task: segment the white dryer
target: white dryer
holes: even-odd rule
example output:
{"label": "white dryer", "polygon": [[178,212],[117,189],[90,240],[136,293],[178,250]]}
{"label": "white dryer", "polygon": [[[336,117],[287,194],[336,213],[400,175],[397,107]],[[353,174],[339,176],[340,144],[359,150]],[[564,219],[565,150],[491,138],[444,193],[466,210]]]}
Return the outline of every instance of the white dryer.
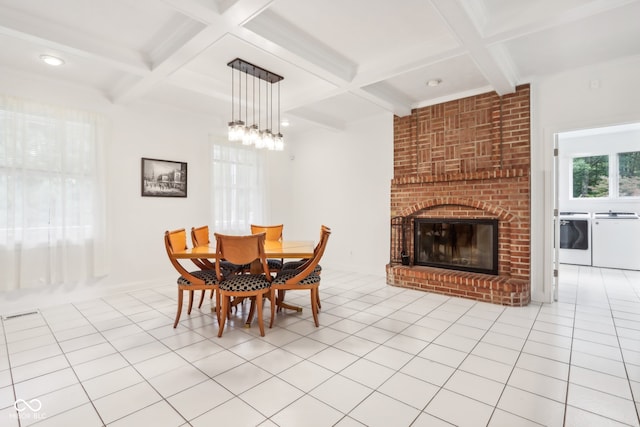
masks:
{"label": "white dryer", "polygon": [[594,214],[592,230],[593,266],[600,267],[640,270],[640,217],[635,213],[612,212]]}
{"label": "white dryer", "polygon": [[591,214],[584,212],[560,212],[559,218],[560,224],[560,235],[559,262],[568,264],[585,265],[589,266],[592,265],[591,240]]}

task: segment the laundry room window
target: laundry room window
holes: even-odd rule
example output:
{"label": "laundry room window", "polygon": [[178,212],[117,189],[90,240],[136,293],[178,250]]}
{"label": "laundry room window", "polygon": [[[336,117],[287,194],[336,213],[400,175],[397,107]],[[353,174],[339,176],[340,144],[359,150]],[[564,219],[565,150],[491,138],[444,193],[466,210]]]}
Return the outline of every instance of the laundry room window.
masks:
{"label": "laundry room window", "polygon": [[578,157],[573,158],[573,198],[600,198],[609,196],[609,156],[605,155],[598,156]]}
{"label": "laundry room window", "polygon": [[618,191],[619,197],[640,197],[640,151],[634,152],[618,153],[618,171],[619,175],[618,186]]}

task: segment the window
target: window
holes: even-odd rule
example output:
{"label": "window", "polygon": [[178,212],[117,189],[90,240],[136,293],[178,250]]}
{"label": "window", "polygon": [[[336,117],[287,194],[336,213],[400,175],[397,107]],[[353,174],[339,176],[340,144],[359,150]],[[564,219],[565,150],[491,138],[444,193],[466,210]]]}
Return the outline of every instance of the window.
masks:
{"label": "window", "polygon": [[573,198],[586,198],[609,197],[609,157],[605,155],[600,156],[578,157],[573,159]]}
{"label": "window", "polygon": [[103,262],[105,234],[103,161],[104,157],[101,152],[102,119],[94,114],[24,101],[16,98],[0,96],[0,253],[0,267],[9,279],[0,286],[0,290],[26,286],[80,281],[105,274],[105,266]]}
{"label": "window", "polygon": [[212,150],[212,200],[213,230],[230,234],[247,234],[252,223],[262,223],[263,221],[265,180],[262,163],[263,154],[259,151],[246,146],[223,143],[214,143]]}
{"label": "window", "polygon": [[[615,155],[602,155],[586,157],[577,157],[573,159],[573,198],[615,198],[640,197],[640,152],[620,152]],[[618,173],[609,180],[609,169]]]}
{"label": "window", "polygon": [[618,193],[619,197],[640,197],[640,152],[634,152],[618,153],[618,174],[619,178],[618,187]]}

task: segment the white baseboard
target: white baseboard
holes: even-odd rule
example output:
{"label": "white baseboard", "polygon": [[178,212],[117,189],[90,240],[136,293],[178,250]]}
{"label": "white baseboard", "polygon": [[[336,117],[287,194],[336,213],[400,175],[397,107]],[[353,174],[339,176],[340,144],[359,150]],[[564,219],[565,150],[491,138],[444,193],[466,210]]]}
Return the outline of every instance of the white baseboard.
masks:
{"label": "white baseboard", "polygon": [[92,299],[101,298],[125,292],[133,291],[166,284],[175,283],[175,274],[170,277],[134,282],[110,285],[99,284],[87,285],[72,289],[63,287],[54,289],[45,287],[37,289],[30,289],[0,293],[0,316],[9,316],[13,314],[28,311],[37,310],[52,306],[78,302]]}

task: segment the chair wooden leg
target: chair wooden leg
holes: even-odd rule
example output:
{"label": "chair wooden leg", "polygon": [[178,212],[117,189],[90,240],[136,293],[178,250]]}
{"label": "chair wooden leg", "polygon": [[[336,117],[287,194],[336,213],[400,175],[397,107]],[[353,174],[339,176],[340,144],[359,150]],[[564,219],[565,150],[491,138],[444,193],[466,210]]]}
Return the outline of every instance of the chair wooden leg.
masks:
{"label": "chair wooden leg", "polygon": [[255,314],[255,309],[258,297],[250,297],[251,301],[250,309],[247,318],[246,322],[247,327],[251,324],[253,317]]}
{"label": "chair wooden leg", "polygon": [[271,313],[270,322],[269,328],[272,328],[274,321],[275,314],[276,308],[276,298],[275,293],[276,295],[276,290],[272,288],[269,293],[270,297],[270,309]]}
{"label": "chair wooden leg", "polygon": [[192,308],[193,303],[194,291],[190,290],[192,291],[189,291],[189,296],[188,309],[187,313],[190,315]]}
{"label": "chair wooden leg", "polygon": [[201,307],[203,303],[206,291],[206,290],[203,289],[201,292],[201,295],[199,303],[198,308],[202,308]]}
{"label": "chair wooden leg", "polygon": [[277,311],[280,312],[282,311],[282,302],[283,302],[285,298],[285,294],[286,290],[282,289],[280,290],[278,290],[277,299]]}
{"label": "chair wooden leg", "polygon": [[321,309],[321,305],[319,293],[319,289],[318,288],[316,292],[317,296],[317,305],[319,311]]}
{"label": "chair wooden leg", "polygon": [[264,327],[263,311],[264,297],[263,299],[264,294],[260,294],[255,297],[255,303],[257,307],[258,322],[260,333],[260,334],[263,338],[265,334]]}
{"label": "chair wooden leg", "polygon": [[315,287],[311,289],[311,304],[312,312],[316,328],[317,327],[319,327],[318,312],[317,300],[318,298],[318,289],[319,288]]}
{"label": "chair wooden leg", "polygon": [[229,296],[225,295],[220,296],[222,301],[221,300],[222,306],[220,312],[220,317],[219,326],[218,337],[222,336],[226,320],[228,314]]}
{"label": "chair wooden leg", "polygon": [[[216,315],[218,323],[220,323],[221,319],[221,300],[220,293],[218,290],[216,293],[215,291],[216,303]],[[214,292],[214,290],[211,291]]]}
{"label": "chair wooden leg", "polygon": [[178,304],[176,317],[174,323],[173,328],[176,328],[178,323],[181,316],[182,307],[183,301],[183,291],[180,289],[178,289]]}

